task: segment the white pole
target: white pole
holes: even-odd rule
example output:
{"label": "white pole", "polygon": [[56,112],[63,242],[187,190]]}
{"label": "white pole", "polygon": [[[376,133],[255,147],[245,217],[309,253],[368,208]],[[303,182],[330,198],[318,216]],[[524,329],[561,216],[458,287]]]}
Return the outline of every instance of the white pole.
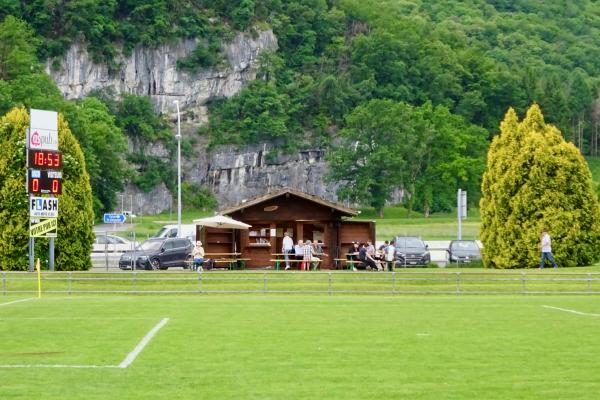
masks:
{"label": "white pole", "polygon": [[461,227],[462,212],[461,189],[458,189],[457,196],[457,208],[458,228],[458,240],[462,240],[462,225]]}
{"label": "white pole", "polygon": [[176,134],[177,142],[177,199],[178,205],[177,204],[178,222],[177,238],[181,237],[181,140],[180,121],[180,117],[179,100],[174,100],[177,110],[177,136]]}

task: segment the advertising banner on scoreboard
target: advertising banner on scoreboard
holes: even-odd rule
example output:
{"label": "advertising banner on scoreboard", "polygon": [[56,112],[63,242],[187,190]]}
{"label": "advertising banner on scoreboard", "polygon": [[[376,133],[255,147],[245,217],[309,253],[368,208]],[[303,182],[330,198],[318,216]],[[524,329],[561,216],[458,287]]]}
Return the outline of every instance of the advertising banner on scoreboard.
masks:
{"label": "advertising banner on scoreboard", "polygon": [[57,218],[49,218],[47,219],[43,219],[39,222],[34,224],[35,223],[30,223],[30,237],[57,237]]}
{"label": "advertising banner on scoreboard", "polygon": [[58,122],[57,113],[58,112],[32,109],[30,111],[30,126],[27,137],[27,148],[33,149],[58,150]]}
{"label": "advertising banner on scoreboard", "polygon": [[58,198],[37,197],[31,196],[30,199],[30,217],[45,218],[58,218]]}

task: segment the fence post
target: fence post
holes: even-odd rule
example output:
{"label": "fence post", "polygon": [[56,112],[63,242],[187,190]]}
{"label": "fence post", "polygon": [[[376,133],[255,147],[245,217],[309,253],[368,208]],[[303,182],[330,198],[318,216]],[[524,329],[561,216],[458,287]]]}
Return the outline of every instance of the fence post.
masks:
{"label": "fence post", "polygon": [[2,273],[3,279],[2,277],[3,285],[3,295],[7,296],[5,295],[7,294],[6,283],[6,272],[4,272]]}
{"label": "fence post", "polygon": [[461,293],[461,288],[460,275],[460,271],[455,273],[456,275],[456,293],[459,294]]}
{"label": "fence post", "polygon": [[133,288],[133,292],[135,293],[137,290],[137,272],[135,271],[133,271],[133,283],[132,281]]}
{"label": "fence post", "polygon": [[393,271],[392,274],[392,294],[395,294],[396,292],[396,287],[395,289],[396,284],[396,280],[395,271]]}
{"label": "fence post", "polygon": [[331,290],[332,280],[332,273],[330,272],[328,272],[328,294],[330,295],[332,294]]}
{"label": "fence post", "polygon": [[199,276],[199,293],[202,293],[202,276],[203,272],[201,271],[200,270],[198,274]]}
{"label": "fence post", "polygon": [[265,271],[263,274],[263,293],[267,293],[267,274]]}
{"label": "fence post", "polygon": [[588,285],[588,293],[592,292],[591,291],[591,273],[588,272],[587,287]]}
{"label": "fence post", "polygon": [[72,289],[72,271],[68,271],[68,294],[71,295]]}
{"label": "fence post", "polygon": [[526,293],[526,277],[525,272],[521,272],[521,278],[522,288],[522,292],[523,294]]}

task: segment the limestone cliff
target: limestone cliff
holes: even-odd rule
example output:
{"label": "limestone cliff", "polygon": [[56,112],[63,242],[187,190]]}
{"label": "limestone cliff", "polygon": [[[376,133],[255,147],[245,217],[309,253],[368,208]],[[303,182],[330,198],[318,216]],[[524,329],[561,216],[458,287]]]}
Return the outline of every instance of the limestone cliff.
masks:
{"label": "limestone cliff", "polygon": [[[173,100],[178,100],[182,114],[189,117],[182,119],[182,131],[186,134],[194,134],[192,128],[206,121],[206,102],[212,99],[232,96],[239,92],[249,81],[255,78],[257,57],[263,49],[277,49],[277,41],[272,31],[263,31],[255,38],[243,33],[222,48],[230,66],[221,70],[208,69],[192,74],[176,69],[177,59],[187,56],[195,49],[196,41],[186,40],[174,45],[163,45],[154,49],[137,47],[130,56],[119,56],[116,60],[121,67],[117,72],[110,72],[107,66],[93,62],[83,45],[75,44],[60,61],[61,68],[53,71],[51,60],[47,65],[47,71],[55,79],[65,98],[80,98],[97,89],[111,90],[115,95],[130,93],[150,96],[156,111],[174,116]],[[182,160],[183,180],[211,187],[221,207],[226,207],[286,186],[336,201],[334,187],[323,182],[327,166],[323,150],[305,150],[292,155],[275,155],[272,144],[239,149],[229,146],[223,146],[208,153],[203,145],[196,147],[196,156]],[[143,193],[131,184],[126,191],[121,195],[136,213],[152,214],[176,208],[176,200],[163,184],[148,193]],[[159,143],[145,146],[145,152],[169,160],[168,151]]]}
{"label": "limestone cliff", "polygon": [[79,43],[74,44],[59,62],[60,68],[56,70],[52,68],[53,60],[48,61],[46,68],[66,98],[82,98],[94,90],[101,89],[110,90],[116,95],[130,93],[150,96],[156,111],[167,114],[174,112],[173,100],[178,100],[182,111],[192,111],[196,114],[204,115],[204,104],[211,99],[232,96],[240,91],[245,84],[255,78],[255,64],[260,51],[266,49],[274,50],[278,47],[276,38],[271,30],[259,32],[256,38],[246,34],[239,34],[230,42],[223,45],[223,52],[230,66],[221,70],[207,69],[193,74],[176,69],[177,60],[187,56],[196,48],[197,40],[184,40],[173,45],[164,44],[156,48],[136,47],[130,56],[118,55],[115,61],[121,68],[111,72],[107,65],[94,63],[83,44]]}

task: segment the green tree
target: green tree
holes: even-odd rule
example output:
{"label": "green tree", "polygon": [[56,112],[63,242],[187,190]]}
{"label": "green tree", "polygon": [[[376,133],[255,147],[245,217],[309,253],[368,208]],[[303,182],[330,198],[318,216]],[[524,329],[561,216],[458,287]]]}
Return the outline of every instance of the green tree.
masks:
{"label": "green tree", "polygon": [[[26,168],[25,143],[25,131],[29,123],[29,117],[25,108],[15,108],[0,119],[0,202],[3,206],[0,210],[0,253],[4,255],[0,259],[0,270],[26,270],[28,266],[28,235],[29,217],[28,196],[25,184]],[[63,154],[63,176],[62,193],[59,197],[58,236],[55,242],[56,270],[85,270],[91,267],[90,253],[93,240],[93,227],[92,194],[83,154],[62,115],[59,114],[58,128],[59,148]],[[36,249],[38,256],[43,257],[47,252],[47,240],[36,240]]]}
{"label": "green tree", "polygon": [[29,27],[27,23],[8,14],[0,24],[0,80],[9,80],[23,74],[28,74],[38,69],[38,63],[36,53],[36,47],[37,41],[34,31]]}
{"label": "green tree", "polygon": [[600,207],[592,185],[591,174],[586,162],[573,144],[565,142],[559,130],[545,122],[539,106],[533,105],[520,123],[514,110],[509,109],[500,127],[500,135],[494,138],[488,153],[487,168],[483,176],[481,205],[481,239],[484,245],[483,255],[486,266],[497,268],[534,268],[539,262],[539,236],[543,227],[547,227],[553,239],[553,252],[560,266],[572,266],[589,265],[600,258]]}
{"label": "green tree", "polygon": [[329,181],[339,183],[338,197],[355,201],[374,207],[378,215],[382,216],[384,206],[394,190],[403,187],[403,170],[407,167],[403,157],[407,152],[407,147],[415,141],[414,123],[410,121],[413,109],[408,105],[387,100],[372,100],[367,105],[359,106],[348,115],[346,128],[340,131],[340,142],[328,155],[330,170],[327,177]]}
{"label": "green tree", "polygon": [[115,119],[106,105],[96,98],[91,97],[79,101],[66,104],[65,116],[70,122],[71,130],[77,138],[85,156],[87,169],[94,194],[94,213],[99,218],[103,213],[115,210],[116,198],[116,193],[123,190],[125,181],[128,177],[128,169],[124,162],[127,149],[127,142],[122,130],[116,124]]}

